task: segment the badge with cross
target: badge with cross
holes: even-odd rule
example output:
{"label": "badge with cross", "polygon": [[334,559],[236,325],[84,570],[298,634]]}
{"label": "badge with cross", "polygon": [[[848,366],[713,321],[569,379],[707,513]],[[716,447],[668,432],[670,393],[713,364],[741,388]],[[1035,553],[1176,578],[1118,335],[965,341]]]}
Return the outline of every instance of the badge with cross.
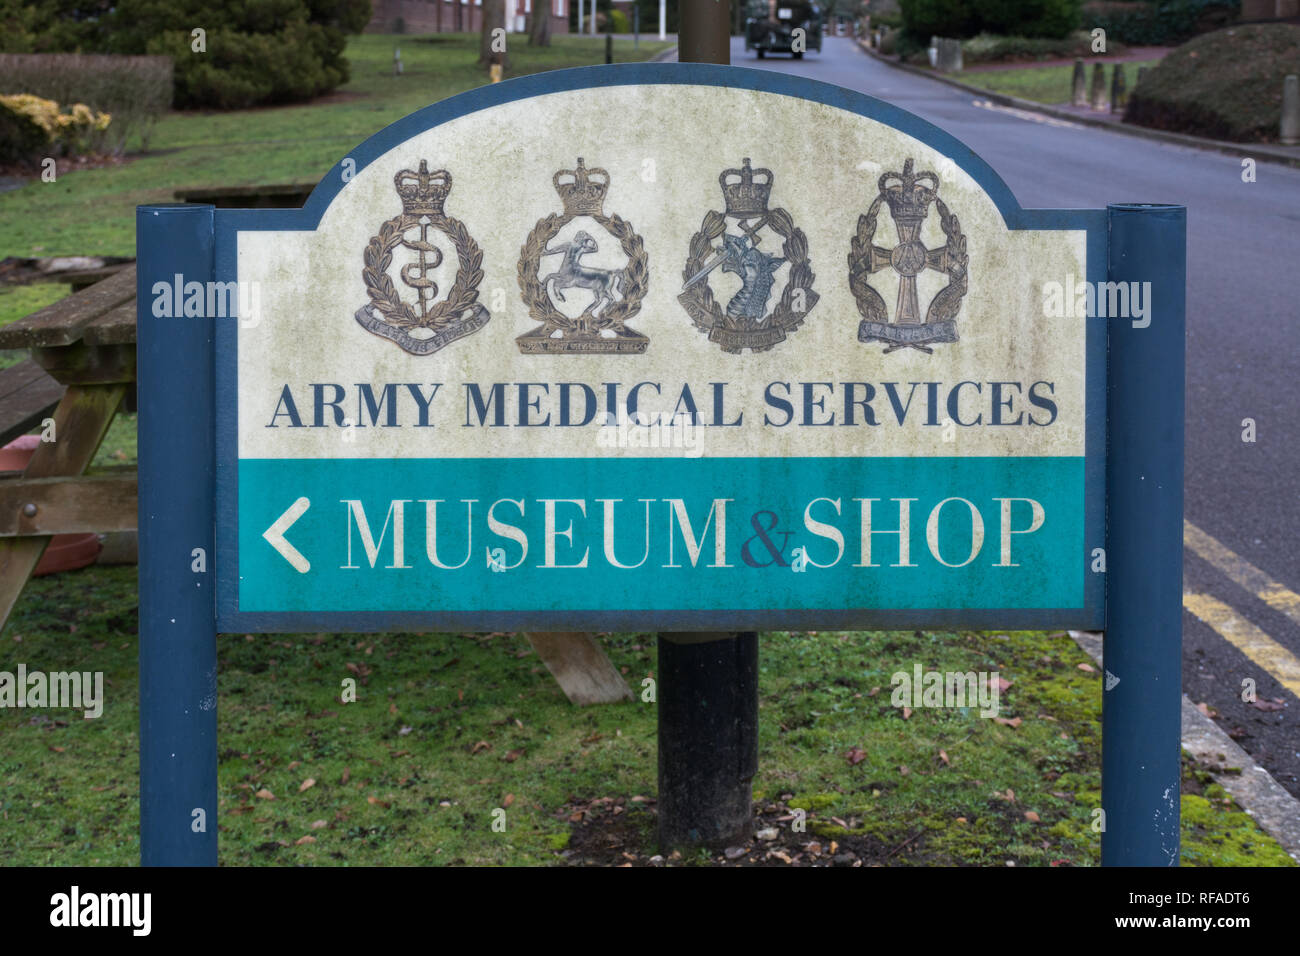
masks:
{"label": "badge with cross", "polygon": [[[884,341],[886,353],[911,347],[932,355],[931,343],[958,341],[955,320],[967,289],[967,245],[957,218],[937,195],[940,183],[934,172],[914,173],[914,161],[908,158],[902,172],[886,172],[878,181],[879,194],[865,215],[860,216],[848,259],[850,287],[862,318],[857,337],[860,342]],[[934,296],[922,319],[917,292],[917,277],[928,268],[948,275],[949,283]],[[898,275],[898,291],[894,322],[890,324],[886,304],[879,291],[870,284],[870,277],[888,266]],[[929,250],[919,236],[932,204],[936,207],[946,244]],[[891,249],[874,243],[881,203],[887,204],[899,242]]]}

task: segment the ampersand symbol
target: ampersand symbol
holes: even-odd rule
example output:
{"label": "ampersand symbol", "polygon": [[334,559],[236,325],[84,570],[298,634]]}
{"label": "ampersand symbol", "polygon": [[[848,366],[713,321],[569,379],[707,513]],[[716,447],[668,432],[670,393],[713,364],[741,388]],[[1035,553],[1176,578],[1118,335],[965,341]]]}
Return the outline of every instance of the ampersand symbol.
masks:
{"label": "ampersand symbol", "polygon": [[[783,556],[784,549],[793,532],[777,531],[778,518],[774,512],[763,510],[755,513],[751,518],[751,527],[757,532],[742,545],[741,557],[749,567],[768,567],[775,564],[781,567],[789,567]],[[771,556],[771,560],[761,563],[755,560],[750,551],[750,545],[758,538]],[[783,537],[779,547],[769,538],[769,532],[775,532]],[[765,517],[770,522],[764,527],[759,520]]]}

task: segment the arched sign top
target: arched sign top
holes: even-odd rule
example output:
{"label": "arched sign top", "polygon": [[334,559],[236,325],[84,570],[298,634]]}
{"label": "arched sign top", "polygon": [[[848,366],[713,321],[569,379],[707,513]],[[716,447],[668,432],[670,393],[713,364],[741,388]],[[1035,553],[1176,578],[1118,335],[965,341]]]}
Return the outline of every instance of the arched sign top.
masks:
{"label": "arched sign top", "polygon": [[[785,96],[851,113],[895,129],[936,150],[973,178],[998,207],[1008,228],[1063,228],[1068,220],[1055,210],[1024,210],[1004,181],[985,161],[961,141],[921,117],[866,94],[816,80],[778,72],[712,64],[638,63],[574,68],[530,75],[480,87],[451,97],[421,109],[387,126],[351,150],[320,182],[304,205],[298,228],[313,228],[353,175],[404,142],[463,116],[523,100],[557,93],[639,86],[682,86],[719,87]],[[671,126],[681,118],[673,115],[661,121]]]}
{"label": "arched sign top", "polygon": [[336,626],[386,626],[394,613],[491,627],[728,626],[778,627],[910,622],[1094,625],[1102,613],[1102,579],[1088,570],[1089,543],[1103,540],[1104,329],[1088,321],[1076,291],[1105,277],[1105,213],[1022,209],[993,169],[951,135],[880,100],[807,79],[716,65],[657,64],[563,70],[481,88],[420,110],[371,137],[334,167],[301,210],[216,212],[216,279],[249,293],[250,313],[218,328],[220,554],[222,619],[237,627]]}

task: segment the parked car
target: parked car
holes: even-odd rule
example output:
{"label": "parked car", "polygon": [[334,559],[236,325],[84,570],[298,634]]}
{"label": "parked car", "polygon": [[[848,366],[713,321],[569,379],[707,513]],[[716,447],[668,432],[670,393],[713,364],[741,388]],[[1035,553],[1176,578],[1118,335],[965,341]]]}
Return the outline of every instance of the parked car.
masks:
{"label": "parked car", "polygon": [[794,30],[802,28],[804,32],[806,49],[821,51],[824,21],[822,12],[816,3],[778,0],[774,10],[766,0],[757,0],[749,5],[750,15],[747,20],[745,49],[756,51],[757,58],[762,59],[769,52],[791,53],[795,59],[801,59],[804,51],[794,49]]}

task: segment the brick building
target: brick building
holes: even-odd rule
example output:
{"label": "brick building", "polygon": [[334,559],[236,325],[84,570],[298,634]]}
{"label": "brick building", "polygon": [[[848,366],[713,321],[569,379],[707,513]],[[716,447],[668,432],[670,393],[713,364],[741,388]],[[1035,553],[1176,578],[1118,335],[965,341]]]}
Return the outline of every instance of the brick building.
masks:
{"label": "brick building", "polygon": [[[401,32],[410,33],[461,32],[479,32],[482,26],[482,0],[372,0],[373,14],[366,32],[389,33],[398,32],[400,19]],[[525,31],[526,18],[532,14],[534,5],[546,10],[551,19],[550,28],[552,34],[568,33],[570,5],[577,0],[506,0],[506,29],[512,32]]]}

